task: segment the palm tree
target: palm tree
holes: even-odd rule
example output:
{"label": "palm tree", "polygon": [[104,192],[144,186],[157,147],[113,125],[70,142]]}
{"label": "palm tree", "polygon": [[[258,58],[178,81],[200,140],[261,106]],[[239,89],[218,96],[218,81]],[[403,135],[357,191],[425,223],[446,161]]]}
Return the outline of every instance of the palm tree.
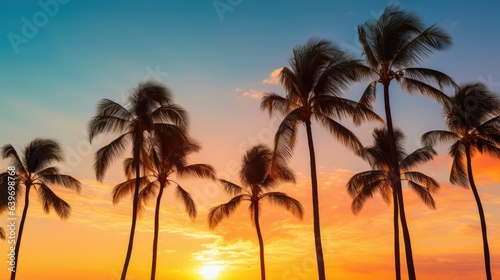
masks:
{"label": "palm tree", "polygon": [[359,40],[363,49],[365,59],[375,78],[365,90],[360,100],[360,104],[370,108],[376,97],[376,87],[378,82],[383,86],[385,115],[389,135],[390,151],[395,170],[395,179],[393,183],[397,193],[400,213],[400,217],[403,233],[408,271],[410,280],[416,279],[410,237],[407,225],[403,201],[400,176],[390,103],[389,86],[394,79],[408,92],[418,91],[441,102],[446,102],[446,96],[442,91],[444,86],[456,86],[452,79],[443,73],[435,70],[415,67],[421,60],[429,55],[434,51],[447,49],[452,43],[450,35],[435,24],[426,28],[418,16],[401,10],[394,4],[385,9],[379,19],[366,22],[358,27]]}
{"label": "palm tree", "polygon": [[286,96],[281,96],[274,93],[265,94],[261,103],[261,109],[267,110],[271,116],[276,111],[284,116],[275,136],[274,145],[275,156],[273,161],[284,160],[290,156],[295,146],[298,124],[305,124],[310,157],[312,198],[313,202],[313,216],[315,244],[319,279],[324,280],[325,276],[324,260],[321,239],[319,210],[318,187],[315,155],[311,125],[313,119],[317,121],[342,143],[353,150],[360,150],[362,146],[357,137],[348,129],[337,121],[344,117],[357,115],[359,119],[380,119],[376,114],[355,102],[341,97],[342,91],[350,82],[364,77],[368,73],[366,68],[348,54],[333,46],[330,42],[322,40],[310,40],[305,45],[294,48],[290,63],[291,68],[284,67],[280,75],[280,81],[286,91]]}
{"label": "palm tree", "polygon": [[447,130],[436,130],[425,133],[422,137],[423,142],[429,145],[433,145],[439,142],[452,143],[449,149],[449,153],[453,160],[450,176],[450,182],[466,188],[470,186],[477,204],[481,224],[486,275],[488,280],[492,279],[486,223],[484,212],[478,191],[473,177],[472,164],[472,157],[479,152],[500,158],[500,98],[494,93],[488,90],[486,86],[480,83],[470,83],[460,86],[460,87],[444,108]]}
{"label": "palm tree", "polygon": [[0,227],[0,239],[5,240],[6,238],[5,232],[4,229]]}
{"label": "palm tree", "polygon": [[222,179],[219,180],[227,193],[234,196],[229,202],[217,206],[210,209],[208,217],[209,227],[213,230],[224,218],[228,218],[235,211],[242,201],[250,201],[250,207],[249,208],[251,217],[256,229],[259,243],[260,255],[261,279],[265,280],[264,244],[258,217],[261,215],[261,200],[266,199],[271,203],[285,208],[298,218],[302,219],[303,215],[303,209],[301,203],[295,199],[281,192],[269,191],[274,188],[281,182],[295,182],[294,174],[283,162],[273,165],[274,171],[272,174],[271,169],[273,153],[269,148],[263,145],[257,145],[248,150],[243,158],[242,167],[240,171],[240,179],[243,184],[243,187]]}
{"label": "palm tree", "polygon": [[[68,175],[60,174],[59,169],[51,164],[55,162],[59,162],[63,161],[63,156],[59,144],[51,139],[34,138],[23,150],[20,156],[13,146],[9,144],[3,146],[1,152],[4,159],[9,158],[11,161],[11,166],[15,166],[15,173],[13,176],[5,172],[0,175],[3,179],[7,176],[15,177],[16,184],[15,189],[16,196],[21,196],[22,186],[24,186],[24,205],[21,220],[19,226],[15,248],[16,268],[11,274],[11,280],[14,280],[19,267],[19,253],[30,200],[29,197],[32,189],[38,192],[39,196],[44,212],[48,214],[52,208],[60,218],[64,220],[70,216],[71,208],[69,204],[58,196],[51,190],[50,185],[59,185],[79,192],[81,188],[80,182],[76,179]],[[7,184],[1,184],[2,189],[7,188]],[[4,210],[7,206],[5,203],[0,211]],[[1,197],[2,201],[6,201],[6,197]],[[2,192],[2,196],[6,192]]]}
{"label": "palm tree", "polygon": [[[156,271],[159,226],[160,204],[164,189],[173,184],[176,186],[176,196],[181,199],[189,216],[194,219],[197,213],[195,203],[188,192],[181,187],[177,182],[170,178],[174,173],[179,177],[184,177],[188,176],[200,178],[216,179],[215,170],[212,166],[204,164],[187,164],[187,157],[191,154],[197,152],[201,149],[200,145],[183,134],[173,135],[163,135],[160,133],[151,139],[147,154],[143,154],[143,163],[145,171],[145,175],[141,179],[144,185],[139,194],[140,208],[142,210],[149,200],[158,192],[156,201],[152,264],[151,279],[155,279]],[[126,195],[133,192],[135,183],[135,178],[115,186],[113,190],[113,202],[116,203]],[[132,158],[128,158],[125,162],[124,166],[127,174],[131,175],[133,173]]]}
{"label": "palm tree", "polygon": [[[375,192],[379,192],[386,203],[393,201],[394,244],[395,258],[396,279],[401,279],[400,260],[398,215],[397,195],[392,183],[394,180],[394,168],[391,159],[387,128],[374,129],[373,136],[374,140],[373,145],[364,148],[364,155],[366,160],[370,163],[372,170],[355,174],[348,182],[346,186],[349,194],[354,198],[351,207],[353,213],[358,214],[361,210],[367,198],[371,198]],[[401,176],[408,181],[408,185],[419,195],[426,205],[435,209],[435,202],[430,194],[439,188],[439,184],[432,178],[420,172],[411,170],[418,165],[431,160],[436,153],[429,145],[416,150],[408,155],[404,150],[403,145],[404,135],[400,130],[395,129],[394,133],[397,149]]]}
{"label": "palm tree", "polygon": [[133,193],[132,220],[127,253],[122,272],[121,280],[125,280],[133,246],[138,207],[138,197],[140,189],[140,162],[144,147],[145,139],[159,131],[170,131],[175,132],[186,127],[188,122],[186,112],[180,107],[172,103],[172,95],[168,89],[162,85],[152,82],[146,82],[138,85],[129,96],[126,107],[108,99],[102,99],[98,105],[96,115],[89,123],[89,141],[101,133],[121,133],[117,138],[96,152],[94,167],[97,179],[102,182],[106,170],[114,159],[120,155],[130,142],[132,149],[133,166],[135,170],[135,187]]}

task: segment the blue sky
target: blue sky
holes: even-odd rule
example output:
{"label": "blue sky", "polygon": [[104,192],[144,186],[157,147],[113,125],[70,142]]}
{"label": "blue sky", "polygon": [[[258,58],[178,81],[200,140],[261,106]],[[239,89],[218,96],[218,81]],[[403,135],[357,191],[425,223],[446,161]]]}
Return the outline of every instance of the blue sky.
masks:
{"label": "blue sky", "polygon": [[[61,1],[55,14],[47,16],[47,22],[38,27],[33,36],[17,46],[18,54],[11,42],[12,33],[23,37],[24,18],[33,24],[42,20],[43,7],[36,1],[9,1],[0,3],[2,18],[0,49],[0,94],[3,100],[0,115],[0,124],[5,132],[0,135],[0,143],[25,143],[35,136],[55,137],[73,147],[85,138],[82,133],[89,118],[94,114],[97,101],[102,98],[121,100],[126,93],[140,81],[155,75],[173,91],[177,101],[191,112],[194,134],[204,138],[208,146],[214,148],[219,140],[206,135],[209,132],[223,134],[229,146],[236,146],[250,134],[255,134],[269,123],[268,116],[258,111],[258,100],[241,98],[243,92],[282,91],[279,86],[261,83],[274,69],[287,65],[293,47],[312,37],[328,39],[343,47],[359,54],[355,30],[358,25],[379,15],[385,6],[396,1],[228,1],[142,1]],[[399,1],[404,9],[415,12],[428,24],[436,23],[448,29],[453,36],[454,44],[450,50],[435,54],[424,62],[423,66],[440,70],[455,78],[459,82],[476,81],[480,76],[498,91],[500,82],[499,65],[496,57],[500,38],[494,34],[500,23],[496,1],[479,1],[472,5],[465,2],[439,1]],[[393,85],[394,113],[400,125],[413,127],[407,133],[410,142],[414,142],[422,132],[442,126],[439,106],[433,101],[417,95],[410,97]],[[354,85],[346,96],[356,100],[363,89],[363,85]],[[217,13],[216,5],[227,5],[231,9]],[[369,136],[369,131],[360,130],[362,135]],[[416,118],[422,118],[420,122],[410,122]],[[408,106],[413,106],[416,110],[408,110]],[[56,3],[48,0],[39,3]]]}

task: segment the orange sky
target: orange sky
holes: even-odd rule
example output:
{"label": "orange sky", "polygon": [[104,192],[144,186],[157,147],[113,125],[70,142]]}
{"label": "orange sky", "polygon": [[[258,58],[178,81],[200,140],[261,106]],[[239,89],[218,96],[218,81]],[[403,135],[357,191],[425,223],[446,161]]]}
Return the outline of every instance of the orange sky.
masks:
{"label": "orange sky", "polygon": [[[82,194],[78,195],[64,189],[56,189],[72,206],[72,215],[68,221],[61,221],[52,213],[48,216],[41,213],[38,202],[31,204],[20,256],[19,280],[38,279],[118,279],[126,248],[130,223],[130,201],[125,200],[116,206],[112,205],[110,197],[111,183],[99,184],[92,180],[83,180]],[[210,231],[206,224],[207,207],[226,201],[227,197],[215,189],[211,182],[189,181],[189,188],[199,205],[199,215],[195,222],[190,221],[180,204],[172,198],[172,193],[167,190],[161,216],[158,274],[160,279],[206,279],[199,273],[203,266],[216,266],[222,269],[217,279],[257,279],[259,274],[258,245],[254,229],[251,225],[246,206],[242,205],[233,217],[224,221],[216,230]],[[345,191],[345,183],[354,172],[346,169],[323,169],[319,173],[323,243],[328,275],[341,279],[387,279],[393,277],[392,210],[377,196],[368,202],[357,217],[350,212],[350,199]],[[417,272],[422,279],[481,279],[483,271],[480,229],[472,192],[444,183],[439,193],[434,196],[439,210],[429,210],[410,190],[404,194]],[[267,270],[270,279],[315,279],[316,271],[313,250],[312,219],[308,176],[299,173],[300,178],[296,186],[283,186],[283,190],[303,203],[307,211],[304,220],[300,221],[275,206],[265,205],[266,214],[261,217],[266,251]],[[491,171],[499,165],[486,156],[473,161],[477,167],[477,181],[483,183],[479,192],[488,192],[482,197],[487,217],[494,275],[500,278],[500,245],[494,241],[500,239],[499,218],[492,214],[500,211],[499,191],[500,175]],[[149,276],[152,233],[152,209],[147,209],[138,223],[136,239],[128,279],[145,279]],[[422,169],[430,175],[437,166],[447,165],[447,156],[440,156]],[[1,242],[0,250],[6,252],[6,242]],[[4,269],[0,274],[2,279],[9,277]]]}

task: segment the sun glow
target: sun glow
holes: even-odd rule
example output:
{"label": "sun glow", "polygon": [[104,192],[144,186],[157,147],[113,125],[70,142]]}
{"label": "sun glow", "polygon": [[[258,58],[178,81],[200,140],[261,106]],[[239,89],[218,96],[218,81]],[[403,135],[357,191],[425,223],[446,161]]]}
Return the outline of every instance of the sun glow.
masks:
{"label": "sun glow", "polygon": [[214,265],[205,265],[199,269],[199,272],[202,276],[204,280],[215,280],[219,273],[223,268],[222,266]]}

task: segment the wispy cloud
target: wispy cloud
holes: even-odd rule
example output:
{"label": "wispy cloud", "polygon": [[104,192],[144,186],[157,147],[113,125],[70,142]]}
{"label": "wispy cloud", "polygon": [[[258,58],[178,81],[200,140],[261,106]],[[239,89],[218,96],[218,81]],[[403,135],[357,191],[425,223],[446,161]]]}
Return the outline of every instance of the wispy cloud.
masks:
{"label": "wispy cloud", "polygon": [[263,91],[259,91],[251,89],[252,90],[246,91],[239,97],[241,97],[253,99],[261,99],[264,93]]}
{"label": "wispy cloud", "polygon": [[267,84],[275,85],[279,85],[280,83],[280,75],[283,68],[283,66],[272,71],[267,79],[262,80],[262,83]]}

